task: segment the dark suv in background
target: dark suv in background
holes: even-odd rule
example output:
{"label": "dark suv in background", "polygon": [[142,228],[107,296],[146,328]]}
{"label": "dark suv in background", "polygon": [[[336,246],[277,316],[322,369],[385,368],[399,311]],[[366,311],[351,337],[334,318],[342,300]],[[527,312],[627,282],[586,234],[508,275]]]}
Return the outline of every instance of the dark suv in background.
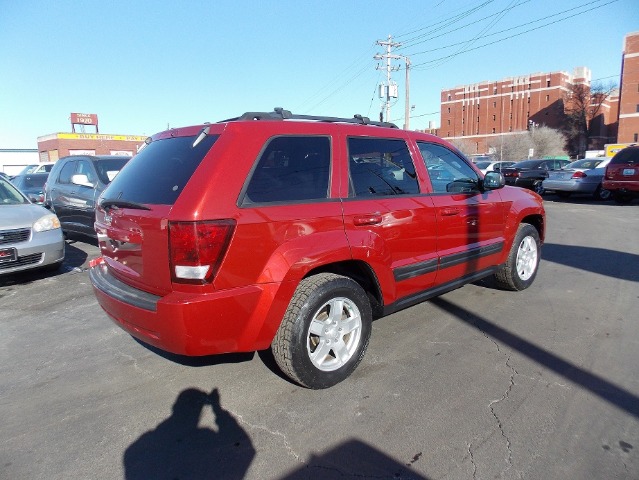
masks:
{"label": "dark suv in background", "polygon": [[127,156],[69,156],[61,158],[54,164],[45,186],[44,205],[58,215],[64,234],[73,233],[87,235],[95,238],[96,234],[94,228],[96,200],[105,188],[131,158]]}
{"label": "dark suv in background", "polygon": [[611,192],[614,200],[618,203],[623,204],[630,203],[633,198],[639,198],[639,145],[631,145],[619,151],[612,159],[606,168],[605,174],[602,183],[603,187]]}

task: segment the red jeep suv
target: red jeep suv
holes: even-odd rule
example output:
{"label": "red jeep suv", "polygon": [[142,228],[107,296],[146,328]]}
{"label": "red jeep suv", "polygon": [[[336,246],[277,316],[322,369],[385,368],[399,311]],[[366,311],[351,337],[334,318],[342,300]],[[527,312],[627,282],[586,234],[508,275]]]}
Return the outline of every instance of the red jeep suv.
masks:
{"label": "red jeep suv", "polygon": [[98,201],[95,226],[101,252],[89,274],[100,305],[115,322],[136,338],[166,351],[191,356],[271,349],[281,370],[294,381],[309,388],[327,388],[349,377],[363,357],[369,342],[372,320],[490,275],[504,288],[518,291],[529,287],[536,276],[545,226],[545,212],[539,195],[519,188],[505,187],[501,173],[489,172],[485,177],[453,146],[432,135],[396,129],[394,124],[375,122],[359,115],[351,119],[297,115],[279,108],[272,112],[253,112],[217,123],[173,129],[154,135],[105,190]]}

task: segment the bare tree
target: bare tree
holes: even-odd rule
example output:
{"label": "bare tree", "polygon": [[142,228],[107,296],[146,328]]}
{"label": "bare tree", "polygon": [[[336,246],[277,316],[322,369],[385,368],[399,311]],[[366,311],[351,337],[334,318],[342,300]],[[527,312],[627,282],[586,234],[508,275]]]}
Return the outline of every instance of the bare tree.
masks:
{"label": "bare tree", "polygon": [[534,156],[537,158],[562,156],[566,155],[566,137],[558,130],[543,126],[541,127],[533,128],[529,133],[534,151]]}
{"label": "bare tree", "polygon": [[471,157],[469,156],[477,153],[476,144],[470,140],[464,139],[451,139],[450,142],[467,157]]}
{"label": "bare tree", "polygon": [[528,158],[532,148],[534,158],[562,156],[566,155],[566,148],[565,150],[566,139],[564,135],[558,130],[543,126],[545,127],[537,127],[530,131],[521,132],[514,134],[502,135],[489,144],[491,150],[495,152],[495,157],[499,160],[514,160],[516,161]]}
{"label": "bare tree", "polygon": [[564,131],[568,140],[568,144],[570,153],[579,157],[583,157],[589,146],[590,136],[590,121],[601,113],[603,105],[610,96],[611,93],[616,89],[616,85],[612,83],[605,85],[601,83],[594,83],[590,86],[583,84],[572,84],[569,88],[565,95],[564,101],[566,118],[566,123]]}
{"label": "bare tree", "polygon": [[529,149],[534,147],[527,131],[519,133],[505,135],[501,135],[489,144],[490,150],[494,150],[496,159],[500,161],[503,160],[516,160],[514,161],[525,159],[528,157]]}

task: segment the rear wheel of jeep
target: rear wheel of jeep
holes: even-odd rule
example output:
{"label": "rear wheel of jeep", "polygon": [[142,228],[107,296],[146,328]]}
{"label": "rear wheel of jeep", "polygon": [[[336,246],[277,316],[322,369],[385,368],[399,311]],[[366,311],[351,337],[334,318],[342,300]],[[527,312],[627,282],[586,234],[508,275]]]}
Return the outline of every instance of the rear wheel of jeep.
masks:
{"label": "rear wheel of jeep", "polygon": [[541,244],[538,232],[531,224],[520,224],[506,262],[494,275],[497,284],[505,289],[517,291],[526,289],[532,284],[536,276],[540,258],[540,246]]}
{"label": "rear wheel of jeep", "polygon": [[372,318],[371,306],[366,294],[359,284],[347,277],[326,273],[305,278],[298,286],[272,343],[273,354],[280,369],[293,380],[306,387],[314,389],[328,388],[347,378],[355,369],[363,357],[370,339]]}

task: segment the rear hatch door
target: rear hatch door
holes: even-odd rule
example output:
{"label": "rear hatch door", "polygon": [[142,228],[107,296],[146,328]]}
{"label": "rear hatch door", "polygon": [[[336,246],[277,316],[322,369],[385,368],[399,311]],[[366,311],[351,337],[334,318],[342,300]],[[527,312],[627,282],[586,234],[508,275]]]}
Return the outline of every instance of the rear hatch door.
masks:
{"label": "rear hatch door", "polygon": [[204,125],[164,132],[147,141],[144,148],[127,164],[100,196],[96,213],[96,228],[101,253],[110,272],[120,280],[139,289],[159,295],[171,292],[171,278],[169,260],[168,218],[175,203],[196,170],[221,133],[222,126]]}

